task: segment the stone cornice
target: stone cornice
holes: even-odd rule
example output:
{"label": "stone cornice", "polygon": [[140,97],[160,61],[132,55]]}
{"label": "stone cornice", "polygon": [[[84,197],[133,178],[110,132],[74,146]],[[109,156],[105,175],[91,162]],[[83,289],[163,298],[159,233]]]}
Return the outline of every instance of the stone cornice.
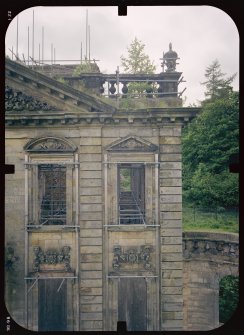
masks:
{"label": "stone cornice", "polygon": [[163,125],[177,123],[183,124],[195,117],[199,110],[196,108],[192,109],[184,108],[162,108],[156,111],[154,107],[154,110],[148,109],[137,111],[118,111],[114,113],[73,113],[61,111],[57,111],[53,112],[49,111],[41,112],[36,112],[24,111],[8,114],[5,117],[6,126],[17,125],[15,126],[26,125],[39,125],[57,124],[61,125],[70,124],[70,125],[83,123],[94,124],[117,124],[122,123],[137,124],[139,123],[144,124],[151,123],[159,125]]}
{"label": "stone cornice", "polygon": [[201,108],[181,107],[154,108],[136,109],[119,109],[101,101],[96,97],[77,90],[33,70],[19,63],[6,59],[6,84],[11,87],[11,82],[15,88],[27,95],[31,95],[36,99],[50,104],[57,108],[55,111],[49,110],[42,111],[24,110],[26,109],[15,111],[16,110],[6,111],[6,126],[16,126],[71,125],[83,123],[92,124],[117,124],[121,123],[138,124],[153,124],[162,125],[176,123],[182,124],[186,123],[196,116]]}

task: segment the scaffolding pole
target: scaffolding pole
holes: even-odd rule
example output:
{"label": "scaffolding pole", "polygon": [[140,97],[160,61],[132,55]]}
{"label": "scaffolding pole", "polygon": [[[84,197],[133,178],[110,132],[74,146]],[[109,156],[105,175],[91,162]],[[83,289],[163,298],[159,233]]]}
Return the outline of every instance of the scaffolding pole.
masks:
{"label": "scaffolding pole", "polygon": [[80,254],[79,249],[80,251],[79,240],[79,229],[78,231],[79,223],[79,163],[78,158],[79,160],[79,156],[76,152],[75,157],[75,179],[76,183],[75,183],[76,203],[76,212],[75,221],[76,229],[75,227],[76,243],[76,260],[77,258],[76,265],[76,277],[77,275],[76,284],[76,313],[77,327],[77,331],[79,331],[80,325],[80,305],[79,284],[79,270],[80,258]]}
{"label": "scaffolding pole", "polygon": [[[28,167],[27,162],[28,164],[29,159],[28,155],[25,155],[25,227],[26,227],[27,227],[29,218],[28,215],[29,210],[28,205],[28,197],[29,191],[28,178],[29,180],[28,171]],[[26,228],[25,229],[25,276],[29,275],[28,274],[28,251],[29,247],[28,240],[28,233],[27,228]],[[25,318],[26,328],[28,328],[28,295],[27,288],[28,290],[27,282],[25,282]]]}

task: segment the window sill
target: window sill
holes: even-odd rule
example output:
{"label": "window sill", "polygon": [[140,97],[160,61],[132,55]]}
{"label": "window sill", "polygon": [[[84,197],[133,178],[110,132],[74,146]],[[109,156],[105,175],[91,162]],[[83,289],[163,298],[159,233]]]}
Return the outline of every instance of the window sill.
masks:
{"label": "window sill", "polygon": [[43,232],[49,232],[64,231],[62,230],[69,231],[74,231],[77,227],[78,229],[80,228],[79,226],[67,225],[27,225],[27,229],[28,231]]}
{"label": "window sill", "polygon": [[140,231],[153,230],[157,230],[155,229],[161,225],[138,225],[124,225],[120,224],[122,225],[104,225],[105,228],[106,226],[108,230],[113,231]]}

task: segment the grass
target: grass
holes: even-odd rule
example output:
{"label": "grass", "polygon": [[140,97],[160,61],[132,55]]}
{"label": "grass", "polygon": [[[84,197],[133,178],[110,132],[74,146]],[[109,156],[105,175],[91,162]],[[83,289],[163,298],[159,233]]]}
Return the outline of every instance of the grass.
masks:
{"label": "grass", "polygon": [[193,208],[185,207],[183,205],[183,231],[205,231],[222,232],[226,232],[239,233],[239,226],[238,213],[235,211],[226,210],[221,212],[214,211],[210,211],[196,210],[195,208],[195,214]]}

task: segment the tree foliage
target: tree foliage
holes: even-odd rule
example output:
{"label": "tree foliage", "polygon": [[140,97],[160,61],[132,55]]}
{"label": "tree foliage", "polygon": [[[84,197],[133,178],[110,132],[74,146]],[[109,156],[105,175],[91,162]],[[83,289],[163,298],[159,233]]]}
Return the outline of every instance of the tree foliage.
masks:
{"label": "tree foliage", "polygon": [[207,80],[201,84],[206,86],[206,89],[205,96],[207,100],[205,102],[209,101],[210,100],[212,101],[219,98],[223,98],[227,96],[231,91],[232,93],[232,87],[231,85],[236,75],[236,74],[233,75],[229,77],[225,78],[226,74],[221,72],[221,67],[217,59],[212,62],[212,64],[208,66],[205,72],[205,77]]}
{"label": "tree foliage", "polygon": [[230,87],[223,97],[214,96],[203,104],[202,111],[193,122],[187,125],[183,132],[183,191],[184,200],[198,205],[207,206],[212,206],[231,207],[238,206],[238,176],[229,172],[229,160],[231,155],[239,152],[239,97],[237,92],[233,92]]}
{"label": "tree foliage", "polygon": [[227,276],[221,279],[219,287],[220,287],[219,292],[219,322],[224,323],[230,319],[234,312],[237,307],[239,300],[239,278],[237,277],[231,276]]}
{"label": "tree foliage", "polygon": [[[145,52],[145,45],[139,40],[135,37],[135,38],[127,49],[128,53],[128,57],[121,56],[121,62],[123,69],[125,73],[136,74],[150,74],[155,73],[156,67]],[[153,84],[149,83],[143,83],[137,82],[135,83],[131,83],[128,85],[129,93],[138,93],[140,94],[146,91],[153,92]]]}
{"label": "tree foliage", "polygon": [[129,48],[127,48],[128,53],[128,57],[121,56],[121,63],[126,73],[137,74],[142,74],[144,73],[149,74],[153,73],[156,69],[155,65],[151,62],[149,57],[145,52],[144,50],[145,46],[142,42],[135,37],[135,38],[131,43]]}

